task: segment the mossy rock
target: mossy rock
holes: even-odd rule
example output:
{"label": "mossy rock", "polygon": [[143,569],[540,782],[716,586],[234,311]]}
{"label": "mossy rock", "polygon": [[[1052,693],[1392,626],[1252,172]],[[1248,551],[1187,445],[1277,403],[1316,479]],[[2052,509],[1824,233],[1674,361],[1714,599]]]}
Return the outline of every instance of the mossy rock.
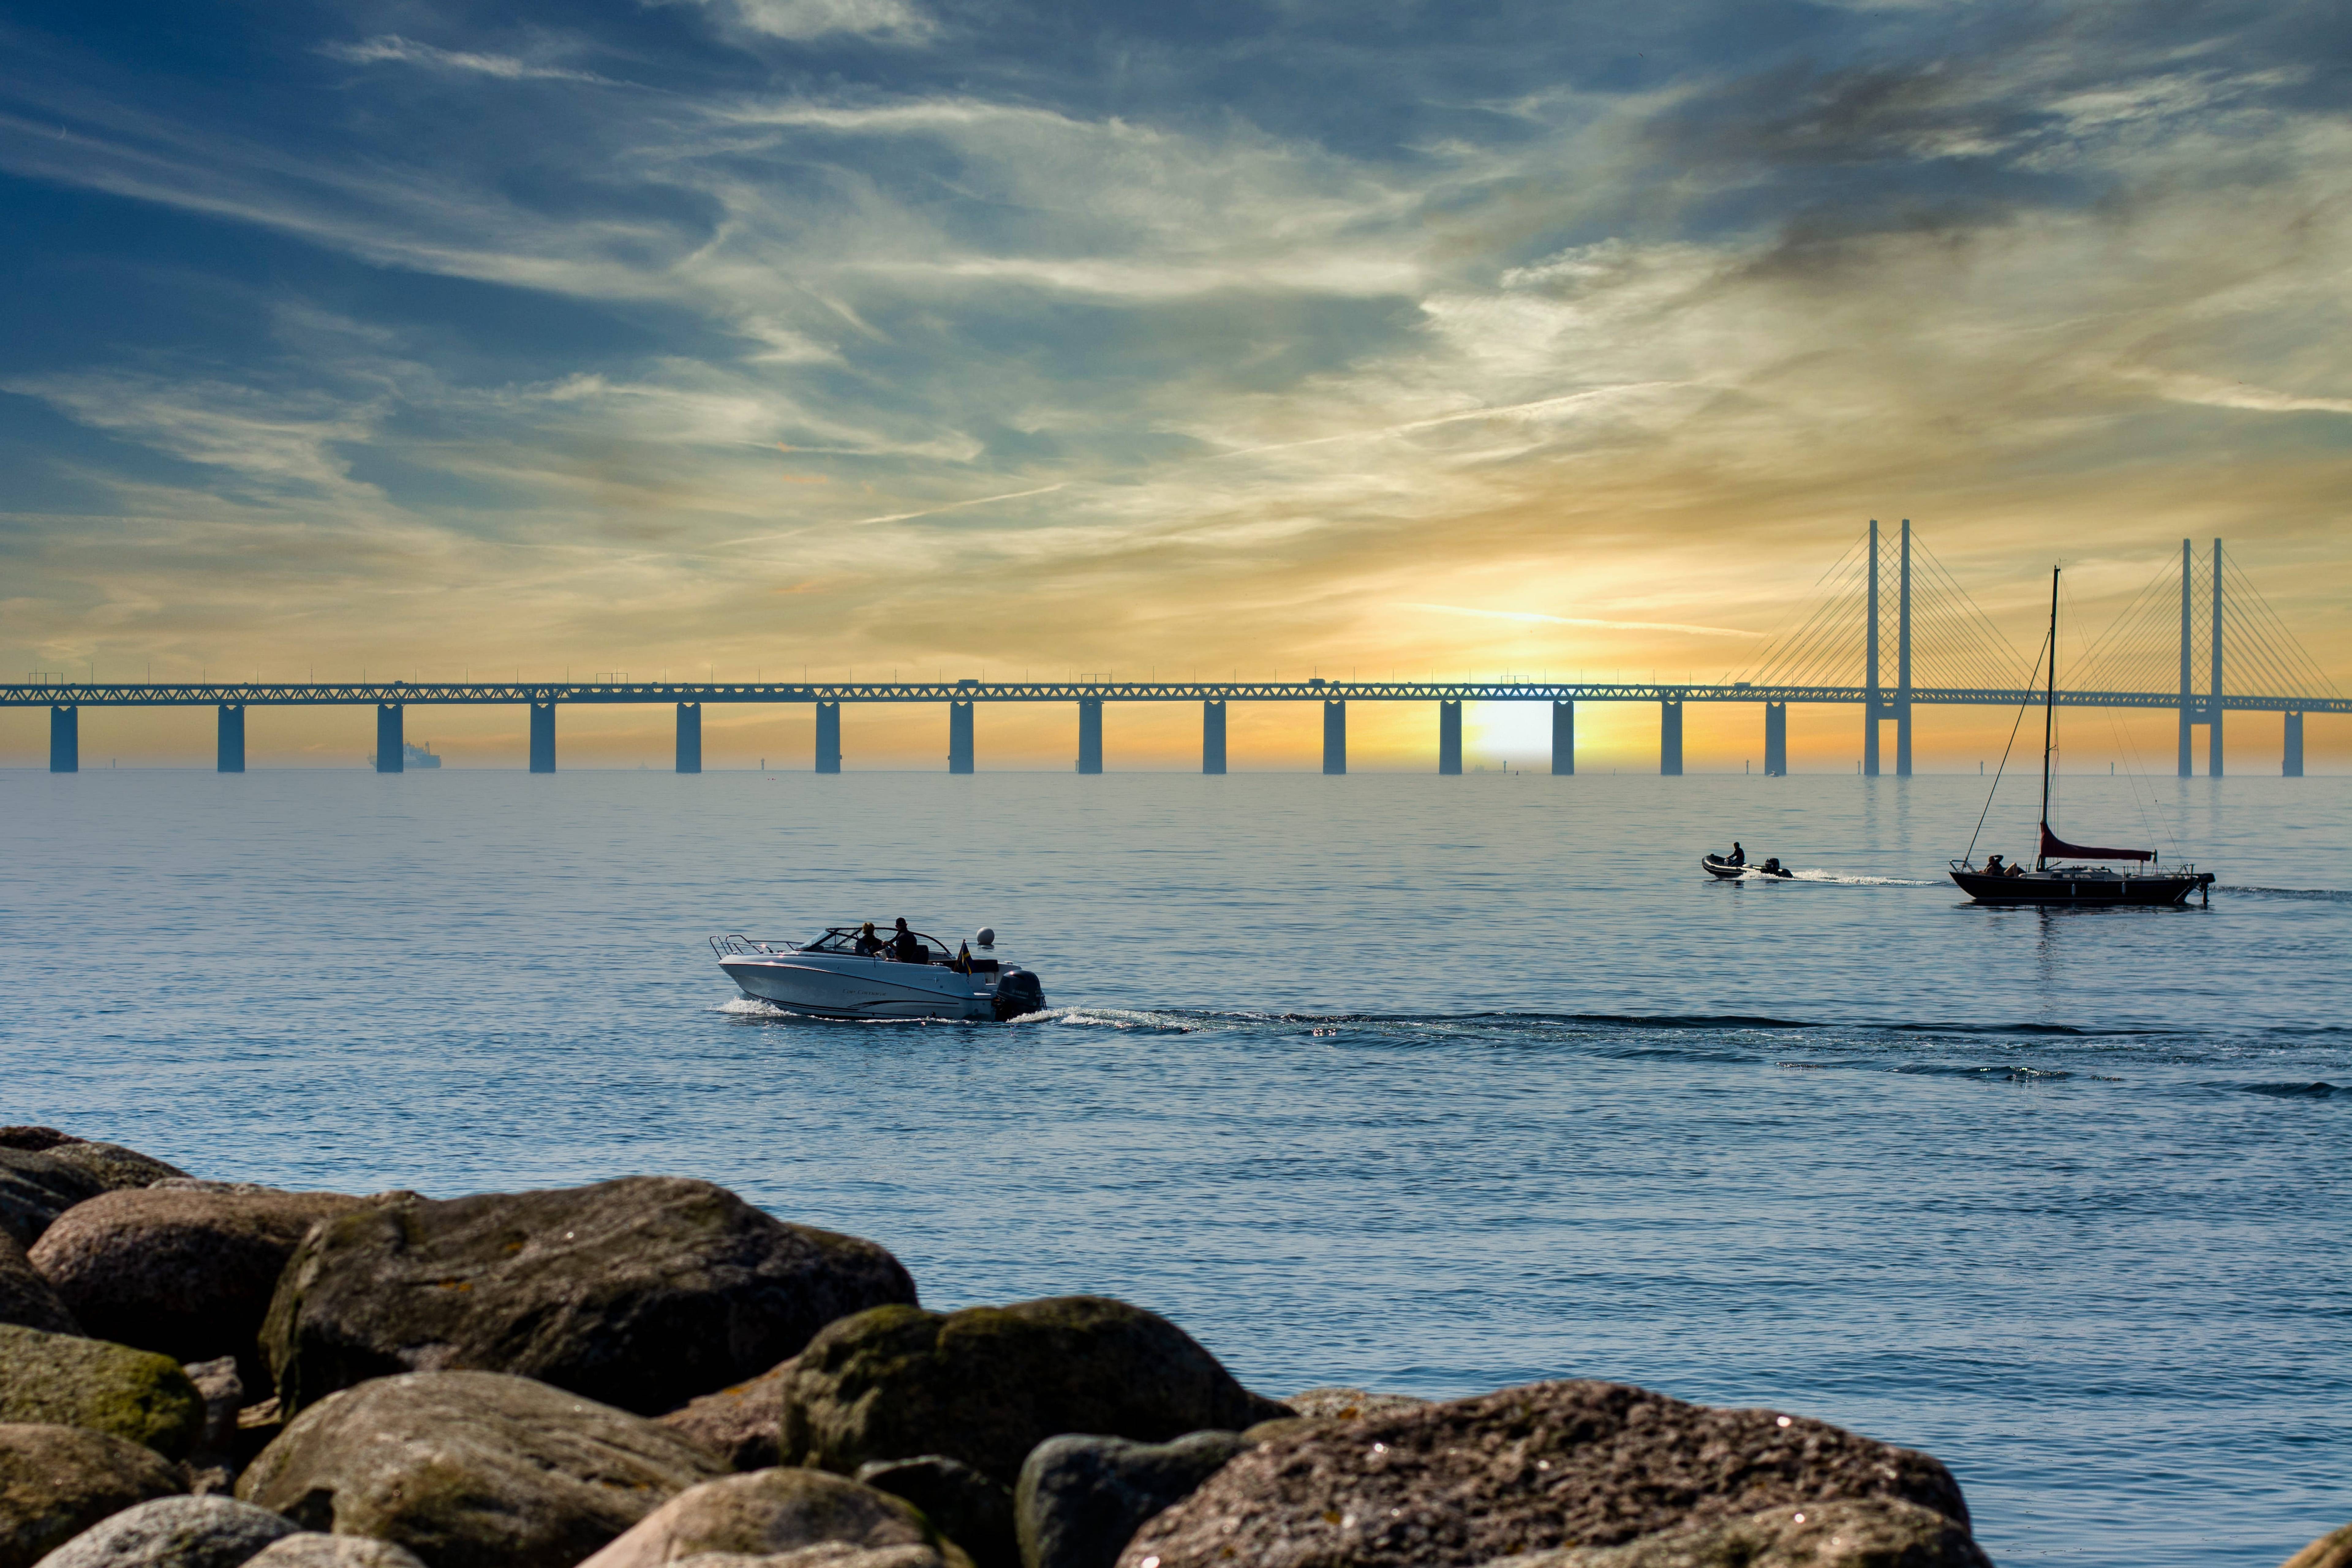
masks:
{"label": "mossy rock", "polygon": [[941,1453],[1010,1486],[1031,1449],[1049,1437],[1077,1431],[1156,1443],[1202,1429],[1235,1430],[1292,1412],[1244,1388],[1211,1354],[1170,1321],[1142,1309],[1106,1298],[1081,1295],[940,1313],[903,1306],[878,1307],[831,1323],[797,1357],[782,1388],[782,1458],[847,1473],[870,1461]]}
{"label": "mossy rock", "polygon": [[105,1519],[147,1500],[184,1491],[180,1470],[149,1448],[103,1433],[75,1427],[0,1422],[0,1568],[29,1568],[56,1548]]}
{"label": "mossy rock", "polygon": [[179,1364],[166,1357],[108,1342],[0,1324],[0,1422],[59,1425],[88,1428],[137,1443],[173,1458],[185,1457],[201,1433],[205,1417],[205,1402]]}

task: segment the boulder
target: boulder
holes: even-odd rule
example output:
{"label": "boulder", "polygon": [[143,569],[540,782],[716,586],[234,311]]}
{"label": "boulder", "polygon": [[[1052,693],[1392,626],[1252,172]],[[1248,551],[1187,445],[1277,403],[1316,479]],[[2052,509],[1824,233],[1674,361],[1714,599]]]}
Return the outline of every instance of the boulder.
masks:
{"label": "boulder", "polygon": [[123,1146],[108,1143],[74,1139],[46,1151],[55,1159],[86,1171],[103,1183],[108,1191],[144,1187],[156,1181],[188,1176],[185,1172],[163,1161]]}
{"label": "boulder", "polygon": [[935,1454],[905,1459],[876,1461],[860,1467],[854,1479],[913,1504],[939,1532],[964,1551],[977,1568],[1020,1568],[1020,1552],[1012,1490],[960,1461]]}
{"label": "boulder", "polygon": [[647,1420],[525,1378],[466,1371],[407,1375],[367,1383],[329,1397],[299,1415],[238,1479],[238,1498],[286,1514],[304,1529],[392,1540],[438,1568],[571,1568],[673,1496],[723,1471],[715,1455]]}
{"label": "boulder", "polygon": [[883,1302],[912,1302],[915,1286],[894,1257],[867,1240],[779,1222],[711,1183],[677,1178],[631,1177],[586,1187],[372,1207],[323,1221],[299,1247],[278,1285],[263,1335],[281,1405],[290,1415],[330,1392],[367,1379],[409,1370],[486,1369],[530,1376],[635,1412],[656,1413],[773,1367],[832,1319]]}
{"label": "boulder", "polygon": [[426,1568],[421,1560],[404,1549],[389,1542],[351,1535],[335,1535],[305,1531],[285,1536],[247,1562],[249,1568]]}
{"label": "boulder", "polygon": [[1168,1320],[1116,1300],[1080,1296],[937,1313],[905,1305],[874,1309],[828,1325],[800,1354],[784,1380],[780,1454],[786,1463],[806,1463],[846,1473],[869,1461],[935,1453],[953,1458],[1009,1486],[1030,1450],[1049,1437],[1077,1431],[1155,1442],[1206,1428],[1236,1429],[1292,1412],[1242,1387],[1212,1354]]}
{"label": "boulder", "polygon": [[827,1542],[769,1555],[726,1552],[701,1552],[672,1561],[668,1568],[940,1568],[940,1557],[929,1547],[905,1546],[863,1549],[837,1542]]}
{"label": "boulder", "polygon": [[45,1126],[12,1124],[0,1127],[0,1149],[10,1149],[29,1152],[46,1152],[58,1145],[80,1142],[79,1138],[57,1129]]}
{"label": "boulder", "polygon": [[1778,1508],[1738,1519],[1695,1524],[1640,1537],[1621,1545],[1570,1547],[1501,1560],[1486,1568],[1992,1568],[1966,1529],[1940,1512],[1895,1499],[1877,1498]]}
{"label": "boulder", "polygon": [[47,1281],[32,1267],[24,1249],[8,1232],[0,1229],[0,1323],[65,1334],[79,1334],[82,1329]]}
{"label": "boulder", "polygon": [[777,1465],[782,1384],[793,1364],[788,1361],[752,1379],[697,1397],[679,1408],[657,1417],[659,1423],[707,1445],[725,1455],[735,1470],[751,1470]]}
{"label": "boulder", "polygon": [[189,1452],[204,1427],[205,1402],[179,1365],[166,1357],[98,1340],[0,1324],[0,1422],[51,1424],[87,1427],[134,1441],[177,1459]]}
{"label": "boulder", "polygon": [[1251,1444],[1236,1433],[1204,1430],[1158,1446],[1097,1436],[1066,1435],[1051,1438],[1033,1450],[1023,1466],[1014,1495],[1020,1559],[1025,1568],[1113,1568],[1123,1548],[1143,1523],[1191,1494]]}
{"label": "boulder", "polygon": [[1294,1416],[1259,1423],[1243,1433],[1253,1441],[1263,1441],[1300,1430],[1311,1423],[1354,1421],[1402,1410],[1423,1408],[1432,1402],[1411,1396],[1377,1394],[1352,1387],[1325,1385],[1286,1397],[1283,1403],[1297,1414]]}
{"label": "boulder", "polygon": [[66,1210],[107,1190],[106,1184],[89,1170],[59,1158],[54,1150],[38,1152],[0,1147],[0,1228],[20,1247],[29,1250],[53,1221]]}
{"label": "boulder", "polygon": [[89,1333],[189,1362],[230,1355],[238,1358],[241,1377],[257,1390],[268,1381],[257,1340],[279,1277],[306,1232],[319,1220],[361,1207],[365,1200],[337,1194],[174,1188],[110,1191],[77,1206],[52,1225],[29,1252],[33,1263]]}
{"label": "boulder", "polygon": [[2308,1544],[2288,1560],[2283,1568],[2352,1568],[2352,1524],[2348,1524]]}
{"label": "boulder", "polygon": [[234,1357],[220,1357],[209,1362],[187,1364],[182,1368],[205,1406],[203,1426],[186,1461],[193,1492],[204,1495],[228,1491],[247,1454],[242,1448],[238,1421],[244,1387]]}
{"label": "boulder", "polygon": [[1708,1409],[1624,1385],[1577,1381],[1550,1383],[1277,1437],[1234,1459],[1189,1498],[1144,1525],[1119,1558],[1123,1568],[1205,1568],[1238,1558],[1262,1568],[1387,1568],[1433,1562],[1470,1563],[1571,1545],[1608,1547],[1681,1527],[1721,1523],[1770,1509],[1883,1497],[1919,1504],[1967,1531],[1969,1519],[1958,1483],[1937,1460],[1812,1420],[1764,1411]]}
{"label": "boulder", "polygon": [[296,1526],[280,1515],[225,1497],[161,1497],[113,1514],[43,1559],[39,1568],[237,1568],[278,1539],[296,1532]]}
{"label": "boulder", "polygon": [[0,1424],[0,1568],[28,1568],[52,1550],[110,1516],[150,1500],[180,1492],[183,1484],[175,1469],[149,1448],[124,1439],[84,1428],[49,1425]]}
{"label": "boulder", "polygon": [[[767,1557],[819,1545],[839,1545],[860,1551],[915,1548],[904,1568],[940,1568],[940,1539],[919,1512],[903,1500],[838,1476],[803,1469],[770,1469],[710,1481],[674,1497],[584,1563],[579,1568],[654,1568],[700,1553],[733,1553]],[[949,1548],[955,1568],[970,1568],[961,1552]]]}

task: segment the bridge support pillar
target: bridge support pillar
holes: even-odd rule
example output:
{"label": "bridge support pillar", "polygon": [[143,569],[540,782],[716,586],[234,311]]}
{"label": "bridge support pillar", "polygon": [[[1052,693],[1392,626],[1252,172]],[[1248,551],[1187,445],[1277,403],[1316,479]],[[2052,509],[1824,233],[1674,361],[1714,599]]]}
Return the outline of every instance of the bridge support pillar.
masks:
{"label": "bridge support pillar", "polygon": [[2304,713],[2290,711],[2284,716],[2284,744],[2283,778],[2304,778]]}
{"label": "bridge support pillar", "polygon": [[377,705],[375,769],[380,774],[404,772],[404,704]]}
{"label": "bridge support pillar", "polygon": [[1221,700],[1210,700],[1203,703],[1202,753],[1202,771],[1204,775],[1223,775],[1226,773],[1226,704]]}
{"label": "bridge support pillar", "polygon": [[222,704],[217,710],[216,733],[216,772],[242,774],[246,769],[246,706],[241,704]]}
{"label": "bridge support pillar", "polygon": [[2209,717],[2209,776],[2218,779],[2224,775],[2224,685],[2223,677],[2224,613],[2222,540],[2216,538],[2213,543],[2210,585],[2210,663]]}
{"label": "bridge support pillar", "polygon": [[1575,703],[1571,700],[1556,702],[1552,704],[1551,749],[1551,773],[1556,776],[1572,776],[1575,772]]}
{"label": "bridge support pillar", "polygon": [[49,771],[53,773],[75,773],[79,771],[78,709],[75,705],[53,705],[50,709],[50,745]]}
{"label": "bridge support pillar", "polygon": [[555,705],[551,700],[547,702],[533,701],[530,705],[529,771],[534,774],[553,774],[556,770],[556,749]]}
{"label": "bridge support pillar", "polygon": [[1444,776],[1460,776],[1463,771],[1462,705],[1458,700],[1443,700],[1439,707],[1439,750],[1438,773]]}
{"label": "bridge support pillar", "polygon": [[1328,776],[1347,774],[1347,735],[1346,705],[1344,700],[1326,700],[1323,705],[1323,755],[1322,772]]}
{"label": "bridge support pillar", "polygon": [[1906,696],[1897,700],[1895,716],[1896,725],[1895,768],[1896,777],[1906,778],[1912,775],[1912,744],[1913,735],[1912,705]]}
{"label": "bridge support pillar", "polygon": [[814,771],[819,774],[839,774],[842,770],[841,706],[838,702],[820,702],[815,705]]}
{"label": "bridge support pillar", "polygon": [[1661,736],[1661,776],[1680,776],[1683,772],[1683,702],[1676,700],[1663,700],[1661,704],[1662,715]]}
{"label": "bridge support pillar", "polygon": [[975,753],[974,734],[974,705],[969,701],[950,703],[949,770],[950,774],[971,774],[974,772]]}
{"label": "bridge support pillar", "polygon": [[680,774],[699,774],[702,770],[702,705],[698,703],[678,703],[676,707],[676,730],[675,771]]}
{"label": "bridge support pillar", "polygon": [[1102,702],[1100,698],[1080,698],[1078,707],[1078,750],[1076,771],[1083,775],[1099,775],[1103,772]]}
{"label": "bridge support pillar", "polygon": [[1787,758],[1787,704],[1768,702],[1765,706],[1764,774],[1769,777],[1785,777],[1788,771]]}

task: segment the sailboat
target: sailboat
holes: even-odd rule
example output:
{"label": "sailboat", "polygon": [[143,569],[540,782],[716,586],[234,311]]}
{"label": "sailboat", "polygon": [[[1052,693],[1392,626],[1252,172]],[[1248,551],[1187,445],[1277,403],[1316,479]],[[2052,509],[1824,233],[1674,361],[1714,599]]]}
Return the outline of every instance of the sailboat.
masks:
{"label": "sailboat", "polygon": [[[2081,846],[2059,839],[2050,825],[2051,766],[2054,744],[2055,674],[2059,573],[2053,567],[2045,695],[2045,736],[2038,851],[2032,869],[1998,867],[1996,854],[1982,867],[1965,858],[1949,862],[1951,878],[1974,902],[1990,904],[2180,906],[2193,893],[2208,903],[2214,873],[2198,872],[2192,863],[2160,869],[2158,854],[2152,850]],[[2117,862],[2124,868],[2084,862]]]}

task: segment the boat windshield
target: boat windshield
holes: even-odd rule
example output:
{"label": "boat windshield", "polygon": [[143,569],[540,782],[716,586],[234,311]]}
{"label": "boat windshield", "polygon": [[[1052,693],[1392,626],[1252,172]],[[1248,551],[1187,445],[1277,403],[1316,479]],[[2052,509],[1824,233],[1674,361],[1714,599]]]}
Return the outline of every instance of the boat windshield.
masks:
{"label": "boat windshield", "polygon": [[[857,925],[828,927],[821,937],[803,946],[802,951],[809,953],[835,953],[856,955],[861,927]],[[920,933],[913,933],[924,946],[929,961],[936,963],[950,962],[952,956],[951,951],[935,938]],[[895,928],[877,922],[876,937],[886,948],[896,937]]]}

